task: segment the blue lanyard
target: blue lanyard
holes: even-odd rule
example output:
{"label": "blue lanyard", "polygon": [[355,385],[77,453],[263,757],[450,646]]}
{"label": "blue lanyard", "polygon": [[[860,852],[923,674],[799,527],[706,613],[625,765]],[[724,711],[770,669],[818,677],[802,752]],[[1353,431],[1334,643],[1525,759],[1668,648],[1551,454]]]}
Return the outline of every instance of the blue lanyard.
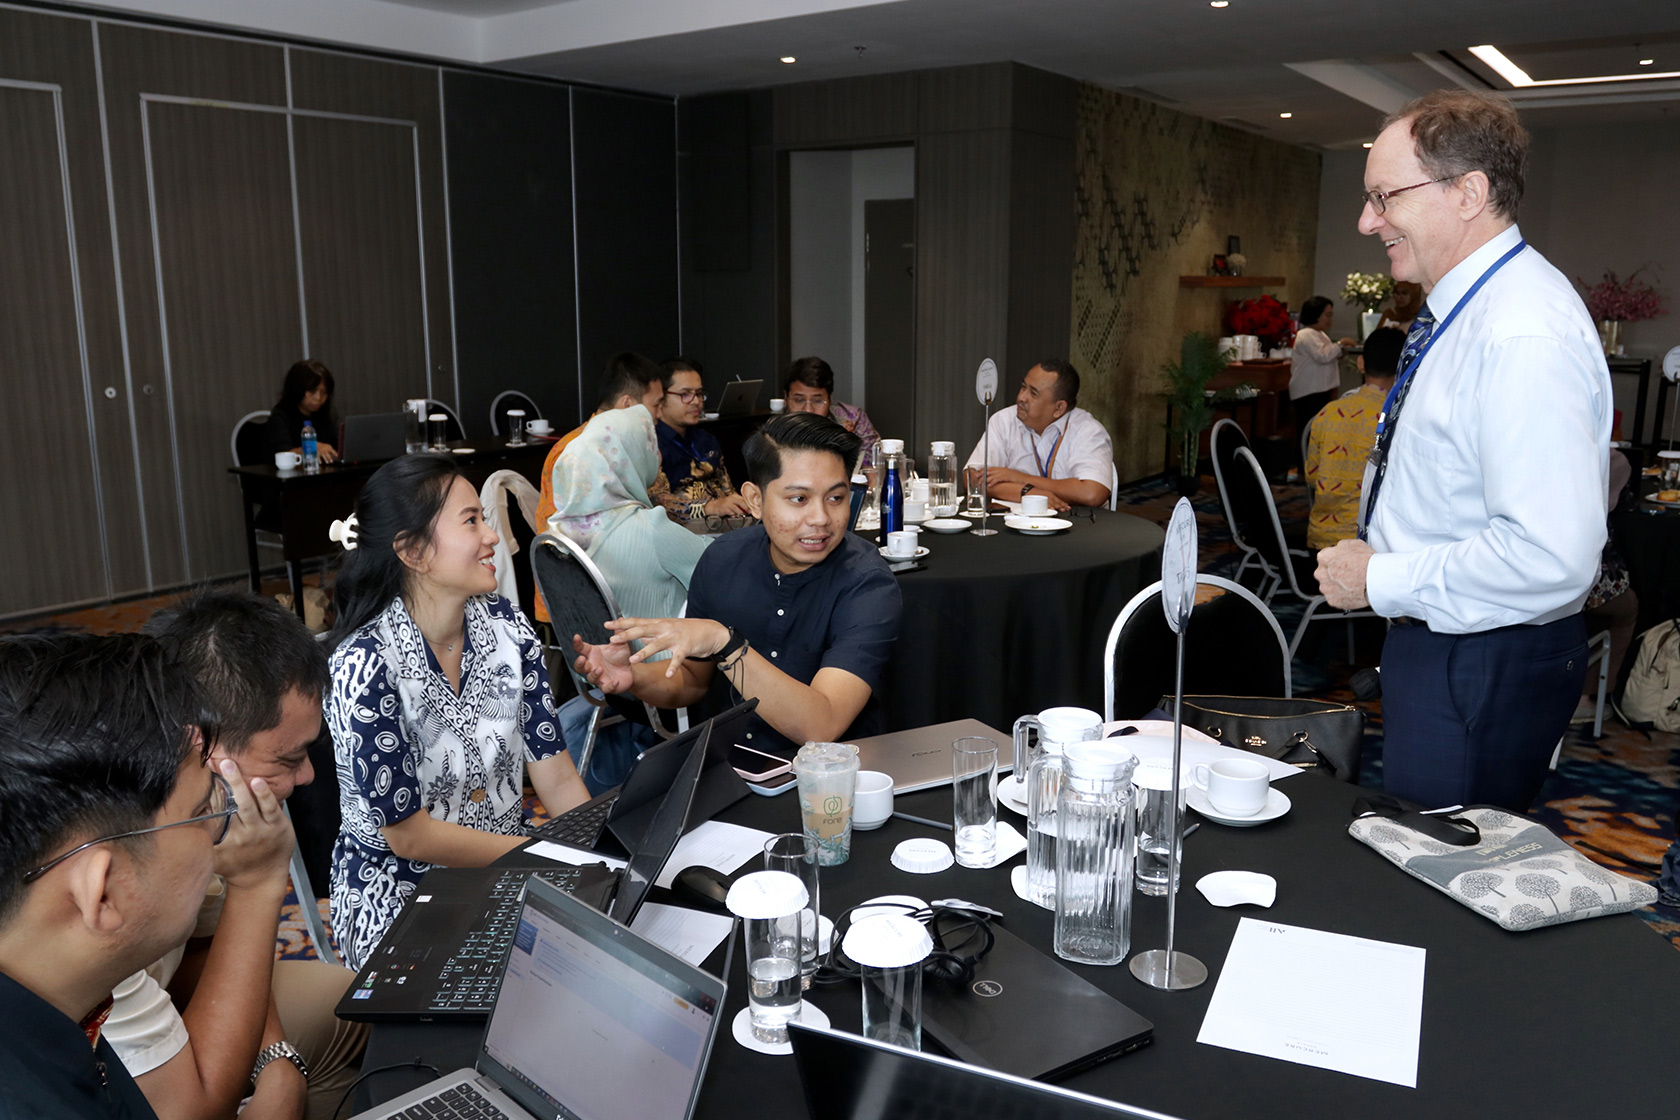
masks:
{"label": "blue lanyard", "polygon": [[1376,429],[1377,441],[1381,440],[1393,411],[1396,402],[1402,394],[1405,385],[1420,365],[1431,347],[1445,332],[1461,311],[1473,298],[1485,283],[1507,263],[1526,247],[1526,239],[1520,239],[1518,243],[1502,256],[1482,274],[1424,342],[1413,359],[1399,374],[1385,401]]}
{"label": "blue lanyard", "polygon": [[1051,451],[1048,466],[1040,456],[1037,449],[1036,439],[1032,440],[1034,457],[1040,472],[1040,477],[1050,479],[1050,472],[1053,468],[1061,443],[1067,433],[1068,426],[1071,422],[1071,413],[1060,434],[1059,433]]}

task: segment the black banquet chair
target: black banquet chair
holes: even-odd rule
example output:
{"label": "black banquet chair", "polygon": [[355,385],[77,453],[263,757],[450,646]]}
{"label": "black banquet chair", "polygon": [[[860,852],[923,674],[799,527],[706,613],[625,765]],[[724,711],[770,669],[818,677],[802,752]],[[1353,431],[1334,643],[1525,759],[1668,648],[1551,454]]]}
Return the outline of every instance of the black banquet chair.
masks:
{"label": "black banquet chair", "polygon": [[510,389],[499,393],[493,400],[490,406],[490,420],[492,436],[499,438],[513,436],[512,426],[508,422],[508,412],[513,409],[523,409],[526,421],[543,418],[543,414],[532,398],[520,391]]}

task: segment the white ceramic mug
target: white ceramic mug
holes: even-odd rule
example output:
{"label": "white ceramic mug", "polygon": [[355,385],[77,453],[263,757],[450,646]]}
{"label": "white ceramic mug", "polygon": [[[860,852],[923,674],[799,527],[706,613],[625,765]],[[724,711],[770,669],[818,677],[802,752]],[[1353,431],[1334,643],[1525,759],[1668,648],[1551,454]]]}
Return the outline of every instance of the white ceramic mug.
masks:
{"label": "white ceramic mug", "polygon": [[528,431],[534,435],[547,435],[551,430],[551,423],[546,419],[539,418],[528,421],[526,425]]}
{"label": "white ceramic mug", "polygon": [[1267,803],[1270,782],[1268,768],[1260,761],[1245,759],[1223,759],[1210,764],[1198,764],[1193,771],[1193,783],[1206,793],[1209,802],[1215,810],[1236,817],[1252,816],[1262,811]]}
{"label": "white ceramic mug", "polygon": [[906,531],[897,531],[888,534],[888,553],[895,557],[906,558],[914,556],[917,548],[918,533]]}
{"label": "white ceramic mug", "polygon": [[891,776],[879,771],[860,770],[857,775],[857,783],[854,796],[853,819],[853,828],[868,830],[880,827],[890,819],[893,811],[894,782]]}
{"label": "white ceramic mug", "polygon": [[771,411],[775,413],[781,413],[785,411],[786,407],[786,400],[783,398],[772,398],[769,403]]}
{"label": "white ceramic mug", "polygon": [[282,470],[294,470],[300,466],[302,459],[300,453],[288,451],[274,453],[273,460],[276,468]]}
{"label": "white ceramic mug", "polygon": [[1047,516],[1051,510],[1048,495],[1029,493],[1021,498],[1021,512],[1026,515],[1034,517]]}
{"label": "white ceramic mug", "polygon": [[926,500],[905,499],[903,509],[905,521],[920,521],[925,519],[927,515],[927,504]]}

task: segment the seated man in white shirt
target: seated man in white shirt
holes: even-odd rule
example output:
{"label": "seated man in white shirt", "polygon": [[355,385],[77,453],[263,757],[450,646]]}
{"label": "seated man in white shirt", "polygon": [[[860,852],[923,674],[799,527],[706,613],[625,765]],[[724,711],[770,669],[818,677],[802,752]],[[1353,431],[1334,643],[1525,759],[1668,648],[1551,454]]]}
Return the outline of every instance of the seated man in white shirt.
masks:
{"label": "seated man in white shirt", "polygon": [[988,426],[988,437],[978,443],[966,464],[971,480],[979,478],[980,468],[989,462],[988,483],[991,498],[1017,502],[1027,492],[1048,495],[1052,509],[1063,511],[1074,505],[1097,507],[1109,501],[1113,470],[1112,440],[1104,427],[1088,412],[1076,406],[1080,380],[1078,372],[1066,361],[1051,359],[1036,364],[1024,377],[1014,409],[995,413]]}
{"label": "seated man in white shirt", "polygon": [[248,784],[253,806],[215,849],[215,871],[190,940],[117,986],[104,1033],[161,1119],[233,1116],[242,1098],[252,1096],[243,1117],[325,1120],[359,1072],[367,1027],[337,1020],[332,1011],[355,974],[325,961],[273,961],[280,906],[286,894],[293,832],[279,803],[314,777],[307,750],[320,734],[322,694],[330,681],[325,650],[292,614],[271,600],[229,591],[203,591],[157,613],[145,627],[195,679],[218,731],[208,761],[238,787]]}

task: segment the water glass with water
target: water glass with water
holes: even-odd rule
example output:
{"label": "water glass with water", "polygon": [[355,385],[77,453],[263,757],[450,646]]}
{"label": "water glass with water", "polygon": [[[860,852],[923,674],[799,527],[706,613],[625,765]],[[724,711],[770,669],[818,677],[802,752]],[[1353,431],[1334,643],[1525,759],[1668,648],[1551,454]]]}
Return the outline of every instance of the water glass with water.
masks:
{"label": "water glass with water", "polygon": [[525,423],[526,413],[524,409],[511,409],[506,413],[509,430],[505,445],[512,447],[526,445],[525,430]]}
{"label": "water glass with water", "polygon": [[819,846],[815,840],[801,832],[778,834],[765,843],[763,851],[764,870],[785,872],[799,878],[807,893],[807,900],[801,918],[801,988],[808,990],[820,963],[820,945]]}
{"label": "water glass with water", "polygon": [[928,465],[929,499],[929,511],[934,517],[953,517],[958,511],[956,473],[955,444],[951,441],[933,441],[931,454]]}
{"label": "water glass with water", "polygon": [[[1163,897],[1168,891],[1174,822],[1182,820],[1190,777],[1188,772],[1182,772],[1176,798],[1178,811],[1175,816],[1171,765],[1166,763],[1155,762],[1139,765],[1133,773],[1136,802],[1136,847],[1135,882],[1138,893]],[[1175,893],[1181,880],[1182,863],[1180,859],[1180,877],[1170,884]]]}
{"label": "water glass with water", "polygon": [[801,984],[802,918],[807,898],[799,878],[781,871],[760,871],[742,877],[731,887],[725,902],[730,910],[743,920],[743,934],[747,963],[750,1022],[754,1039],[775,1046],[788,1042],[787,1023],[798,1018],[802,1005]]}
{"label": "water glass with water", "polygon": [[429,449],[433,451],[448,451],[447,428],[448,416],[440,411],[428,415],[429,441]]}
{"label": "water glass with water", "polygon": [[971,736],[958,739],[952,745],[953,785],[953,820],[956,862],[967,867],[987,867],[992,863],[996,847],[997,825],[996,791],[998,746],[991,738]]}

